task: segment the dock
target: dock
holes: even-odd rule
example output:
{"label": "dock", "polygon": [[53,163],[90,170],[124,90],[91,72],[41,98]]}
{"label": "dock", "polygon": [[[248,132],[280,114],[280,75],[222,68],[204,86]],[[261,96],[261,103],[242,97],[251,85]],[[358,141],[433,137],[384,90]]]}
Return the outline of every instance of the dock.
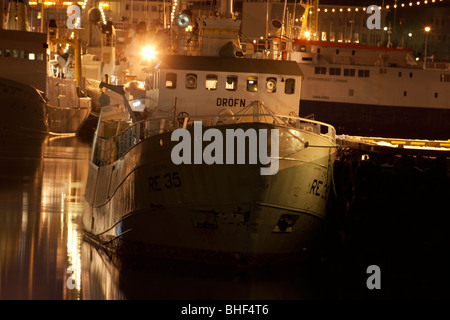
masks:
{"label": "dock", "polygon": [[429,140],[407,139],[372,137],[349,136],[345,135],[340,135],[336,137],[336,141],[339,147],[344,148],[348,147],[356,150],[386,154],[412,156],[435,157],[450,157],[450,140]]}

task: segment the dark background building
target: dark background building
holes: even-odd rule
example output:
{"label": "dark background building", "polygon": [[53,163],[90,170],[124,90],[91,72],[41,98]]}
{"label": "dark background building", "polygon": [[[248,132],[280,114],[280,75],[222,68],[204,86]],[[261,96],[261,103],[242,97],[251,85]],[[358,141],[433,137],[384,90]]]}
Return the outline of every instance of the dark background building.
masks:
{"label": "dark background building", "polygon": [[[317,33],[312,39],[341,42],[347,42],[371,45],[388,45],[389,40],[393,47],[401,47],[413,50],[415,55],[421,59],[424,58],[426,43],[428,61],[450,61],[450,0],[318,0],[320,11],[317,16]],[[102,4],[106,19],[119,26],[137,25],[140,21],[146,21],[148,26],[164,24],[164,13],[166,17],[166,25],[169,23],[172,5],[175,1],[195,10],[199,14],[207,15],[213,13],[219,6],[220,0],[197,0],[193,1],[185,0],[122,0],[98,1],[90,0],[85,2],[87,7]],[[244,19],[242,33],[247,39],[258,39],[265,36],[265,6],[268,0],[234,0],[234,7],[238,19]],[[69,3],[80,3],[75,1],[64,1],[60,0],[49,2],[45,7],[44,23],[54,19],[63,23],[67,17],[66,10]],[[32,31],[39,31],[41,24],[41,0],[24,0],[29,6],[29,26]],[[379,5],[382,9],[382,28],[370,30],[366,27],[365,23],[369,15],[362,10],[370,5]],[[269,0],[275,19],[280,17],[280,8],[284,7],[284,0]],[[308,0],[287,0],[287,5],[292,14],[295,5],[297,14],[302,10],[300,4]],[[260,12],[251,11],[245,12],[245,3],[259,3],[261,8]],[[302,22],[294,22],[292,27],[296,29],[292,34],[297,34]],[[5,10],[10,1],[4,0]],[[430,31],[426,32],[424,27],[429,27]],[[245,22],[250,18],[251,23]]]}
{"label": "dark background building", "polygon": [[[415,55],[423,59],[425,48],[425,42],[427,42],[427,52],[428,60],[432,59],[435,61],[450,61],[450,0],[445,2],[433,4],[428,0],[428,5],[424,5],[408,6],[402,7],[398,5],[396,10],[392,8],[388,11],[386,22],[391,23],[392,29],[392,40],[395,46],[402,46],[406,48],[414,50]],[[426,27],[430,28],[427,37]]]}

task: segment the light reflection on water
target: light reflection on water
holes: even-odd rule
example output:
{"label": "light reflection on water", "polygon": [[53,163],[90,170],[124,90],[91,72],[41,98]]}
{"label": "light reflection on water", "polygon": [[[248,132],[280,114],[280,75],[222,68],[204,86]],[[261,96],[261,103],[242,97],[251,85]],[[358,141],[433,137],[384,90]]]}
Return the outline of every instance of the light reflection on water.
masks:
{"label": "light reflection on water", "polygon": [[0,153],[0,299],[194,299],[290,299],[311,298],[315,292],[309,282],[298,282],[300,270],[280,271],[272,279],[265,274],[228,273],[223,270],[205,269],[161,262],[143,268],[138,261],[133,267],[120,268],[102,250],[98,250],[83,240],[82,218],[85,186],[89,167],[90,143],[81,141],[78,137],[48,137],[43,140],[33,141],[25,139],[19,143],[15,142],[7,146],[8,152]]}
{"label": "light reflection on water", "polygon": [[[380,180],[378,193],[369,175],[362,175],[356,192],[351,197],[360,195],[353,218],[348,221],[354,230],[347,245],[338,249],[324,270],[290,267],[252,272],[235,272],[218,268],[193,266],[188,264],[157,261],[147,264],[136,261],[120,267],[113,258],[83,240],[82,215],[85,206],[84,195],[92,143],[73,137],[4,140],[0,138],[0,299],[236,299],[336,299],[354,298],[448,297],[449,278],[448,196],[450,189],[449,162],[435,162],[436,170],[422,171],[418,179],[417,174],[405,177],[405,181],[391,188],[399,198],[413,201],[380,202],[389,181]],[[367,275],[366,268],[372,264],[380,265],[382,272],[382,290],[376,293],[366,288]],[[386,212],[394,216],[386,221]],[[411,191],[420,196],[408,196]],[[375,168],[369,167],[369,174]],[[402,197],[401,190],[406,190]]]}
{"label": "light reflection on water", "polygon": [[[0,299],[81,299],[81,243],[82,237],[81,218],[84,202],[84,188],[87,175],[90,146],[75,137],[47,137],[43,139],[25,139],[8,144],[0,158]],[[73,276],[75,287],[71,290],[67,289],[66,280],[69,276]],[[72,274],[67,274],[68,266],[72,266]]]}

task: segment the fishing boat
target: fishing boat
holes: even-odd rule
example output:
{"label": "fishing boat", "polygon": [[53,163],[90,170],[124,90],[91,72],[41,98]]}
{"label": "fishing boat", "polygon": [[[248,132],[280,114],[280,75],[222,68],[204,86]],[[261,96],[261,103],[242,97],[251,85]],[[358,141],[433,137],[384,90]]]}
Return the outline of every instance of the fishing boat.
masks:
{"label": "fishing boat", "polygon": [[81,56],[81,40],[77,34],[76,30],[66,35],[61,35],[55,23],[52,19],[49,24],[48,40],[50,52],[48,65],[46,95],[47,99],[46,110],[48,122],[49,132],[55,134],[68,134],[78,133],[90,114],[92,107],[92,98],[85,93],[84,78],[82,77]]}
{"label": "fishing boat", "polygon": [[[225,16],[201,19],[201,41],[190,41],[190,46],[180,46],[176,54],[162,54],[149,62],[144,109],[122,87],[103,82],[99,85],[112,102],[102,108],[95,136],[86,189],[86,208],[83,215],[83,224],[88,239],[122,255],[159,257],[235,265],[256,265],[300,261],[320,247],[320,235],[325,217],[327,200],[332,184],[332,170],[335,157],[335,131],[332,125],[295,116],[300,96],[302,72],[296,62],[243,58],[238,45],[239,22],[235,19],[229,4]],[[195,45],[199,51],[194,55]]]}

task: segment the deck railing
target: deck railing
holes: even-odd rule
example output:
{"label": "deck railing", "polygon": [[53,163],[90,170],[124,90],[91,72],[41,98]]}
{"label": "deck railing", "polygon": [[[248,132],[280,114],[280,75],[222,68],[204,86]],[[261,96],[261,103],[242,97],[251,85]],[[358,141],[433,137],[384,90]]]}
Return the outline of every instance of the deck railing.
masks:
{"label": "deck railing", "polygon": [[439,69],[444,71],[449,70],[450,70],[450,63],[448,62],[439,62],[427,61],[427,62],[422,64],[425,69]]}
{"label": "deck railing", "polygon": [[110,164],[119,159],[138,143],[153,136],[167,132],[171,132],[176,129],[181,128],[186,129],[192,127],[194,121],[201,121],[203,127],[226,125],[244,123],[262,123],[273,124],[281,126],[311,132],[323,136],[334,144],[336,132],[334,127],[328,124],[308,119],[293,116],[279,115],[271,113],[247,113],[245,114],[229,114],[217,115],[195,116],[184,115],[165,117],[154,117],[136,122],[118,134],[106,139],[98,136],[95,142],[92,159],[95,164],[101,166]]}

